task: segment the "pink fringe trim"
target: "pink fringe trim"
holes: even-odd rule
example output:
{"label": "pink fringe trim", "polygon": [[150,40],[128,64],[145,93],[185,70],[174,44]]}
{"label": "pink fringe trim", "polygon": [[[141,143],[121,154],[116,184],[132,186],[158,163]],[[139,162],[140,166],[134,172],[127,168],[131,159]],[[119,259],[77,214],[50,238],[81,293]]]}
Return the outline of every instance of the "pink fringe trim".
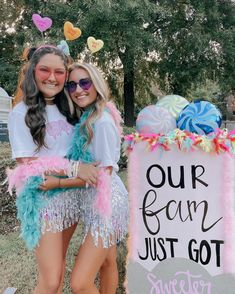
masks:
{"label": "pink fringe trim", "polygon": [[235,235],[234,228],[235,223],[234,220],[234,211],[233,213],[234,205],[233,201],[234,193],[234,157],[229,156],[229,154],[223,154],[223,184],[221,194],[221,203],[223,212],[224,224],[224,237],[225,241],[223,253],[223,262],[224,266],[223,267],[224,273],[233,273],[235,268],[235,264],[234,239]]}
{"label": "pink fringe trim", "polygon": [[48,157],[44,156],[46,157],[41,157],[35,160],[22,164],[18,165],[17,167],[12,170],[8,169],[7,173],[8,175],[8,184],[9,182],[8,189],[8,190],[10,194],[15,187],[17,194],[20,192],[28,178],[31,176],[43,176],[43,174],[47,171],[57,171],[55,172],[64,171],[66,174],[67,172],[70,164],[68,159],[56,156],[50,157]]}
{"label": "pink fringe trim", "polygon": [[106,172],[104,168],[101,168],[99,172],[99,177],[97,186],[97,190],[96,197],[94,203],[94,207],[97,211],[102,217],[108,218],[110,217],[112,213],[111,198],[111,175],[110,175]]}
{"label": "pink fringe trim", "polygon": [[123,129],[121,125],[123,123],[123,119],[122,118],[119,110],[118,110],[116,106],[113,102],[109,101],[108,103],[107,101],[106,107],[109,109],[110,113],[112,116],[115,122],[115,124],[118,130],[120,138],[121,136],[122,138],[123,130]]}
{"label": "pink fringe trim", "polygon": [[[127,254],[125,268],[126,266],[126,273],[128,269],[129,260],[131,259],[134,261],[136,261],[138,257],[138,252],[137,248],[138,244],[138,225],[137,216],[138,210],[137,199],[138,195],[139,183],[141,183],[140,179],[139,170],[140,170],[139,165],[139,161],[136,153],[135,151],[129,154],[128,173],[128,185],[129,189],[130,209],[129,234],[129,236],[127,240]],[[128,294],[130,293],[128,287],[128,277],[126,276],[125,280],[123,285],[126,293]]]}
{"label": "pink fringe trim", "polygon": [[128,253],[128,258],[130,258],[136,261],[138,256],[137,252],[138,252],[137,248],[138,244],[138,225],[137,214],[139,210],[138,209],[137,200],[139,187],[139,183],[141,183],[139,172],[140,168],[139,167],[139,161],[136,152],[134,152],[130,154],[128,167],[128,185],[129,189],[130,207],[130,214],[129,233],[130,231],[129,237],[127,241]]}

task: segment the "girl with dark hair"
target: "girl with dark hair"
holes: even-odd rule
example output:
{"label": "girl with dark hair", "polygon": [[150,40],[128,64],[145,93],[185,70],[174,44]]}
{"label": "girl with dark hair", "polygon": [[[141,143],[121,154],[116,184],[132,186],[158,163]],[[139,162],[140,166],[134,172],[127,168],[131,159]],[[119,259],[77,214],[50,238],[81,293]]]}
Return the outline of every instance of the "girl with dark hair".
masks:
{"label": "girl with dark hair", "polygon": [[13,105],[14,106],[20,102],[21,101],[22,101],[23,92],[22,91],[22,83],[24,79],[25,74],[27,66],[27,62],[29,61],[32,56],[34,52],[37,48],[35,47],[28,48],[28,47],[24,49],[22,56],[22,61],[24,62],[19,72],[17,87],[13,97],[12,103]]}
{"label": "girl with dark hair", "polygon": [[[116,259],[116,247],[117,243],[125,238],[127,232],[128,222],[128,197],[127,192],[121,180],[117,174],[118,168],[118,161],[120,157],[120,145],[122,129],[120,125],[121,121],[121,117],[114,104],[109,101],[109,92],[105,81],[100,72],[95,66],[85,63],[74,63],[69,70],[68,82],[66,87],[75,106],[74,112],[82,113],[79,123],[75,127],[75,131],[71,148],[67,156],[74,160],[82,160],[99,161],[100,172],[100,176],[102,175],[102,185],[99,186],[100,178],[97,187],[90,187],[81,190],[79,201],[79,205],[81,212],[81,219],[84,224],[84,236],[83,243],[79,250],[72,273],[71,282],[71,287],[74,294],[115,294],[118,283],[118,273]],[[40,188],[45,191],[59,187],[66,188],[80,186],[84,186],[84,182],[78,178],[70,179],[64,178],[59,180],[53,176],[46,176],[47,181],[41,184]],[[98,290],[94,282],[98,272],[100,272],[100,289]]]}
{"label": "girl with dark hair", "polygon": [[[72,104],[64,93],[64,87],[67,77],[67,57],[55,46],[45,45],[36,49],[28,63],[25,72],[25,76],[22,82],[22,101],[15,106],[9,116],[9,136],[13,155],[20,167],[24,167],[38,161],[40,158],[58,156],[62,158],[66,155],[73,133],[73,126],[77,121],[77,115],[71,115],[70,108]],[[62,282],[65,266],[65,259],[68,245],[76,226],[80,213],[78,200],[79,190],[54,191],[56,195],[52,196],[37,189],[37,194],[34,192],[41,180],[31,176],[26,182],[25,186],[17,198],[18,217],[21,221],[22,234],[28,241],[29,247],[37,245],[36,252],[39,276],[38,283],[35,289],[34,294],[53,293],[61,293]],[[97,168],[92,164],[81,164],[79,166],[79,176],[89,184],[96,184]],[[48,164],[49,168],[53,169],[52,165]]]}

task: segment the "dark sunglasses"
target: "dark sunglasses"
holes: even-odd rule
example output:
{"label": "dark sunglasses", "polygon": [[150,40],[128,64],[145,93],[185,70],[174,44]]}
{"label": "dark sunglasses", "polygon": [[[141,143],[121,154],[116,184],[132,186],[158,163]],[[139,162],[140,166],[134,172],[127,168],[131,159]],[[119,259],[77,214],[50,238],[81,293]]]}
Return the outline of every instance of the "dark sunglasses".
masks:
{"label": "dark sunglasses", "polygon": [[78,82],[72,81],[67,82],[65,86],[69,93],[72,93],[76,91],[77,87],[77,85],[84,90],[88,90],[91,86],[92,84],[92,80],[89,78],[83,78],[85,79],[80,79]]}

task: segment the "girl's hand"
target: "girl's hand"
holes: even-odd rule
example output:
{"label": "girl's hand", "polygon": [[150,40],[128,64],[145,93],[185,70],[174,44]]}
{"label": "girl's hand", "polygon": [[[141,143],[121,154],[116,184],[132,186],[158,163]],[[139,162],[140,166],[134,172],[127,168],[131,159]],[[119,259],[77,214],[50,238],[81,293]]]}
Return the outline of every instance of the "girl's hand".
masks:
{"label": "girl's hand", "polygon": [[45,191],[47,191],[52,189],[59,188],[60,186],[60,181],[61,179],[57,177],[53,176],[45,176],[44,179],[43,183],[39,186],[39,189]]}
{"label": "girl's hand", "polygon": [[97,165],[100,163],[98,162],[97,162],[90,164],[80,163],[79,166],[79,170],[78,177],[85,181],[88,185],[95,186],[96,186],[98,178],[99,167],[98,169]]}

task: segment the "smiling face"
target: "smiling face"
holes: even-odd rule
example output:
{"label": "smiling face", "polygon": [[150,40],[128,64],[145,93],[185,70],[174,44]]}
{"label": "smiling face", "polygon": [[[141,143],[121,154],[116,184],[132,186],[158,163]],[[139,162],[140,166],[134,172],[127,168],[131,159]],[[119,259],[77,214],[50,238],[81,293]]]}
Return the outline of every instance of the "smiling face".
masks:
{"label": "smiling face", "polygon": [[81,68],[75,68],[70,72],[68,81],[70,82],[72,81],[76,83],[77,84],[76,89],[75,91],[71,92],[70,91],[70,96],[74,103],[81,108],[85,108],[89,106],[95,102],[97,97],[97,92],[92,82],[91,85],[88,90],[87,87],[80,88],[82,87],[80,86],[84,80],[89,79],[90,79],[90,77],[88,73],[85,69]]}
{"label": "smiling face", "polygon": [[37,64],[35,68],[35,79],[38,89],[46,99],[47,98],[53,97],[62,91],[64,87],[67,72],[63,61],[61,57],[57,55],[49,53],[43,56]]}

